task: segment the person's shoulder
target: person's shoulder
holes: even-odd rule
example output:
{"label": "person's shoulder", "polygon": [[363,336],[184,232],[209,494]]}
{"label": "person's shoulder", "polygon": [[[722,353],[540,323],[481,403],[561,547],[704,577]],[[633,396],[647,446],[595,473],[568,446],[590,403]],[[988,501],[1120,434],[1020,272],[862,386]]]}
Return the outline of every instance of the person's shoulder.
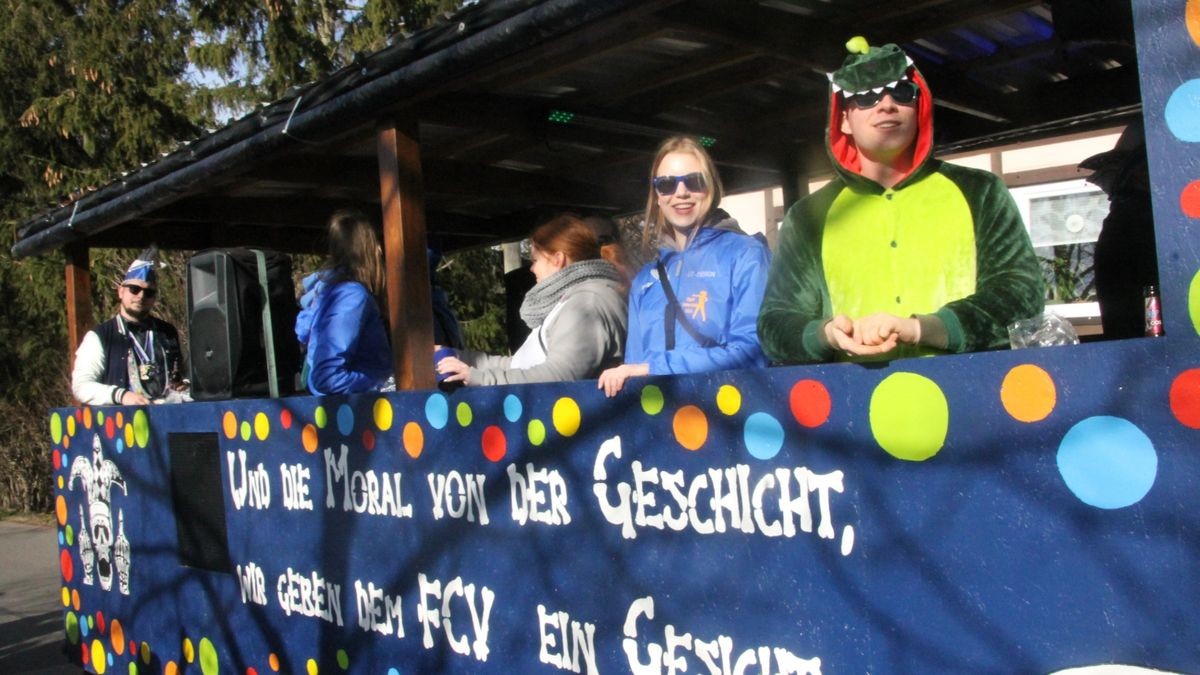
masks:
{"label": "person's shoulder", "polygon": [[178,335],[178,331],[175,325],[161,318],[152,316],[150,318],[153,329],[167,334]]}

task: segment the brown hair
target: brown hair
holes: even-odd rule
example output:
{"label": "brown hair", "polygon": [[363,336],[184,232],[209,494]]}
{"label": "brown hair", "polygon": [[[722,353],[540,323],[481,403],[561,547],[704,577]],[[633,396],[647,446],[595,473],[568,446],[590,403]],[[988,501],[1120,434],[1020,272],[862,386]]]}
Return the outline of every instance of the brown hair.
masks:
{"label": "brown hair", "polygon": [[570,262],[601,258],[600,245],[592,229],[580,219],[571,215],[564,214],[555,217],[534,229],[530,236],[530,245],[545,253],[563,253]]}
{"label": "brown hair", "polygon": [[328,228],[329,257],[325,267],[330,271],[330,283],[346,280],[359,281],[379,302],[387,292],[380,234],[371,220],[361,211],[349,209],[336,211],[330,218]]}
{"label": "brown hair", "polygon": [[[695,139],[685,136],[677,136],[666,139],[659,147],[651,165],[648,183],[653,181],[659,166],[667,154],[675,153],[691,153],[699,160],[706,183],[709,187],[708,193],[701,203],[702,207],[698,222],[702,224],[707,215],[719,206],[723,195],[723,187],[715,165],[709,154]],[[662,236],[674,234],[673,228],[666,219],[658,205],[658,195],[651,184],[649,189],[644,218],[643,249],[648,252],[654,250]]]}

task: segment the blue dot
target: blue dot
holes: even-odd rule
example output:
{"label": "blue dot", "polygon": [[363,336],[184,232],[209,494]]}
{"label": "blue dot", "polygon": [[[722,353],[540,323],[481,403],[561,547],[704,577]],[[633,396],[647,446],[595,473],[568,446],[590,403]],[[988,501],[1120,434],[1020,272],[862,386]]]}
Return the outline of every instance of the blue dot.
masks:
{"label": "blue dot", "polygon": [[354,413],[348,404],[342,404],[339,408],[337,414],[337,423],[339,432],[345,436],[350,435],[353,430],[354,424]]}
{"label": "blue dot", "polygon": [[1171,95],[1166,105],[1164,115],[1166,123],[1172,134],[1182,141],[1187,142],[1200,142],[1200,79],[1193,79],[1186,82],[1179,86]]}
{"label": "blue dot", "polygon": [[60,530],[58,533],[58,538],[59,546],[65,546],[65,537],[64,533]]}
{"label": "blue dot", "polygon": [[387,671],[387,675],[400,675],[400,673],[396,668],[392,667]]}
{"label": "blue dot", "polygon": [[110,668],[112,666],[114,661],[113,655],[110,651],[107,655],[107,664]]}
{"label": "blue dot", "polygon": [[85,620],[79,622],[82,637],[87,637],[89,632],[88,622]]}
{"label": "blue dot", "polygon": [[429,397],[425,406],[425,412],[427,420],[431,427],[435,429],[441,429],[445,427],[448,421],[449,411],[448,403],[446,397],[438,392]]}
{"label": "blue dot", "polygon": [[124,440],[119,437],[116,441],[115,447],[118,454],[122,454],[125,448],[124,444]]}
{"label": "blue dot", "polygon": [[1137,503],[1147,494],[1154,482],[1157,470],[1157,454],[1149,438],[1136,426],[1127,420],[1110,416],[1096,416],[1085,419],[1071,428],[1061,441],[1057,455],[1057,463],[1060,473],[1070,490],[1084,503],[1103,509],[1118,509]]}
{"label": "blue dot", "polygon": [[760,412],[750,415],[746,421],[744,429],[744,441],[751,455],[759,460],[767,460],[776,456],[781,448],[784,440],[784,432],[780,423],[772,416],[766,413]]}
{"label": "blue dot", "polygon": [[505,417],[510,422],[515,422],[519,420],[523,411],[523,407],[519,398],[512,394],[506,396],[503,404]]}

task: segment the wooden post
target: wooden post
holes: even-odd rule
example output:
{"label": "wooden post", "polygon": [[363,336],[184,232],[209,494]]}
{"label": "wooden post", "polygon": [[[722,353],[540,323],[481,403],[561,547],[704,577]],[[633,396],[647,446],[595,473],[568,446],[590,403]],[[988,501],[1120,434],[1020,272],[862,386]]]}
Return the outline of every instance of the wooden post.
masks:
{"label": "wooden post", "polygon": [[436,385],[433,364],[433,326],[430,279],[428,267],[422,173],[416,123],[414,119],[403,126],[391,121],[381,123],[376,130],[387,285],[388,317],[393,352],[396,386],[398,390],[429,389]]}
{"label": "wooden post", "polygon": [[807,157],[804,151],[808,150],[807,146],[799,150],[789,152],[780,169],[782,179],[783,209],[785,213],[801,198],[808,195],[808,177],[806,162]]}
{"label": "wooden post", "polygon": [[87,331],[93,327],[93,320],[91,300],[91,279],[89,269],[89,248],[81,245],[74,245],[63,248],[66,256],[65,285],[68,343],[68,369],[73,372],[75,352]]}

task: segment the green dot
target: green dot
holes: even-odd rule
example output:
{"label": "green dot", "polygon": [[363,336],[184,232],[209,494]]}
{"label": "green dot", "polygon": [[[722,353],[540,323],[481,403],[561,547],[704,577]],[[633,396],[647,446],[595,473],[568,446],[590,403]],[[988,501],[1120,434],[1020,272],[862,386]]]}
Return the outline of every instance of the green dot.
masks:
{"label": "green dot", "polygon": [[1200,271],[1193,278],[1189,288],[1188,299],[1189,314],[1194,328],[1199,335],[1200,333]]}
{"label": "green dot", "polygon": [[86,617],[89,629],[94,629],[94,618],[91,614]]}
{"label": "green dot", "polygon": [[97,410],[95,415],[96,417],[96,423],[98,426],[103,424],[105,417],[103,411]]}
{"label": "green dot", "polygon": [[327,413],[323,406],[318,406],[314,412],[314,422],[319,429],[324,429],[328,422]]}
{"label": "green dot", "polygon": [[79,621],[77,615],[73,612],[67,612],[65,620],[65,626],[68,638],[72,644],[79,644],[80,632]]}
{"label": "green dot", "polygon": [[886,452],[899,459],[911,461],[923,461],[937,454],[944,444],[948,430],[949,413],[946,397],[938,385],[928,378],[913,373],[899,372],[891,375],[878,385],[872,395],[869,410],[870,426],[876,441]]}
{"label": "green dot", "polygon": [[641,392],[641,404],[645,412],[650,415],[656,415],[661,412],[664,406],[664,399],[662,391],[658,386],[652,385],[646,385]]}
{"label": "green dot", "polygon": [[338,649],[336,656],[338,665],[344,670],[348,669],[349,665],[349,658],[347,652],[343,649]]}
{"label": "green dot", "polygon": [[528,437],[532,445],[539,446],[545,441],[546,435],[546,428],[542,421],[535,419],[529,422],[527,429]]}
{"label": "green dot", "polygon": [[68,546],[72,546],[74,543],[73,529],[72,525],[68,524],[65,528],[65,536],[66,542]]}
{"label": "green dot", "polygon": [[242,421],[240,427],[240,435],[243,441],[249,441],[251,434],[251,424],[247,421]]}
{"label": "green dot", "polygon": [[149,437],[149,423],[148,416],[145,411],[139,409],[134,413],[133,420],[133,424],[135,444],[139,447],[144,448],[148,445]]}
{"label": "green dot", "polygon": [[63,435],[63,423],[59,413],[53,413],[50,420],[50,429],[52,441],[56,444],[61,442]]}
{"label": "green dot", "polygon": [[128,664],[128,670],[131,675],[138,675],[138,667],[135,659]]}
{"label": "green dot", "polygon": [[465,402],[460,402],[456,408],[456,418],[461,427],[466,427],[470,425],[473,418],[472,411],[469,405]]}
{"label": "green dot", "polygon": [[199,645],[199,661],[203,675],[219,675],[219,663],[215,647],[208,638],[201,638]]}

